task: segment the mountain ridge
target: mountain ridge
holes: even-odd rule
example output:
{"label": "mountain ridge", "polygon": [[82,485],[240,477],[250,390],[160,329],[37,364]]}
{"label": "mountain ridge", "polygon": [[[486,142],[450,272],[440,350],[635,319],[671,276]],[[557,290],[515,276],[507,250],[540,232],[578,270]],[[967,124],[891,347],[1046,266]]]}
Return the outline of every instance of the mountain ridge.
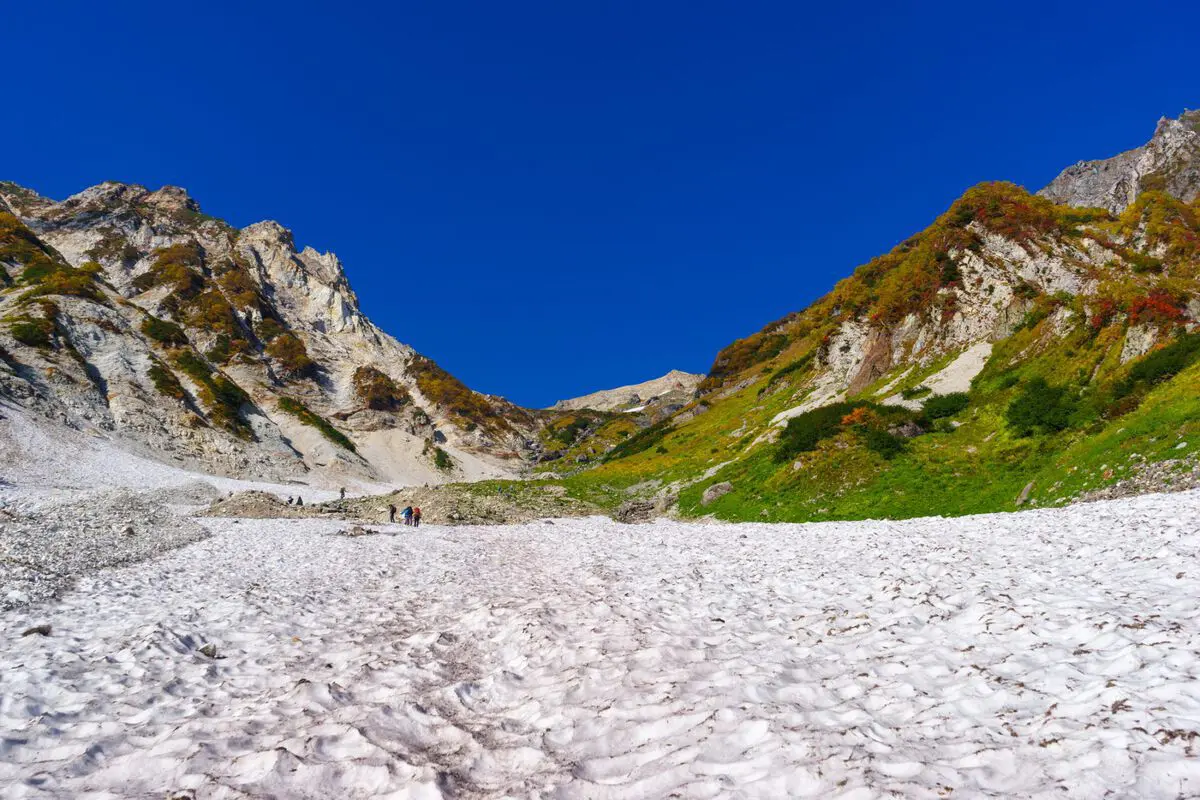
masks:
{"label": "mountain ridge", "polygon": [[632,406],[661,397],[669,393],[674,393],[682,396],[690,394],[703,380],[705,376],[688,373],[678,370],[672,370],[662,376],[638,383],[593,392],[574,398],[558,401],[547,410],[564,411],[590,409],[602,411],[627,410]]}
{"label": "mountain ridge", "polygon": [[1078,206],[1102,207],[1117,214],[1129,207],[1141,192],[1154,190],[1163,191],[1185,202],[1190,202],[1200,196],[1200,110],[1190,110],[1175,118],[1160,118],[1150,141],[1141,146],[1106,159],[1079,162],[1067,168],[1038,194],[1055,202]]}
{"label": "mountain ridge", "polygon": [[[929,226],[856,270],[817,301],[720,350],[694,402],[669,417],[632,433],[572,471],[549,467],[581,495],[615,508],[636,501],[687,516],[795,521],[1010,510],[1021,504],[1061,503],[1128,483],[1159,460],[1170,467],[1154,474],[1200,475],[1195,448],[1200,435],[1200,262],[1200,203],[1189,183],[1137,184],[1136,196],[1118,211],[1081,204],[1091,184],[1067,170],[1056,186],[1077,203],[1059,203],[1006,182],[983,183],[969,189]],[[1170,152],[1184,179],[1194,163],[1187,147]],[[1160,123],[1159,142],[1180,133],[1181,124]],[[612,421],[595,429],[598,441],[605,438]],[[1181,125],[1190,138],[1193,111]]]}
{"label": "mountain ridge", "polygon": [[169,185],[156,190],[110,180],[56,202],[11,183],[0,184],[0,261],[3,265],[0,340],[8,359],[0,383],[5,395],[59,421],[117,436],[131,445],[220,474],[281,478],[328,472],[331,480],[441,482],[452,478],[516,477],[536,454],[537,433],[546,419],[498,398],[474,393],[436,365],[367,320],[336,255],[296,246],[292,232],[270,219],[239,229],[203,213],[186,191]]}

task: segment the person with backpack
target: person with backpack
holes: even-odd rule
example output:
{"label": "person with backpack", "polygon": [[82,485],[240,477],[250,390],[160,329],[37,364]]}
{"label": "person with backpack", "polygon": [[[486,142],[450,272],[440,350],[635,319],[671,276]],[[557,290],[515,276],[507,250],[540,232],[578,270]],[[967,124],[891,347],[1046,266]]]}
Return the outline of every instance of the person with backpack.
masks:
{"label": "person with backpack", "polygon": [[419,507],[417,507],[412,510],[412,525],[415,527],[419,527],[420,522],[421,518],[421,511]]}
{"label": "person with backpack", "polygon": [[403,518],[405,526],[412,526],[412,519],[414,511],[413,507],[411,505],[405,507],[402,513]]}
{"label": "person with backpack", "polygon": [[389,512],[389,522],[394,524],[396,519],[397,509],[394,504],[389,504],[388,508]]}

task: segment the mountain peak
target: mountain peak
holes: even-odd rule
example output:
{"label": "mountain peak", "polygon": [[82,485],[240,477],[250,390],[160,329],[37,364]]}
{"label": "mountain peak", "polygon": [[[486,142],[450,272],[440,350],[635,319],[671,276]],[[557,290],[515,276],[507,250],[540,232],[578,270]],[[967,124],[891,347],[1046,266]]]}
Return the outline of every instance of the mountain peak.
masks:
{"label": "mountain peak", "polygon": [[661,377],[640,383],[596,392],[580,397],[557,402],[551,408],[558,411],[588,409],[606,411],[629,410],[638,409],[661,398],[668,397],[682,400],[690,398],[705,376],[687,373],[679,370],[672,370]]}
{"label": "mountain peak", "polygon": [[1084,207],[1101,207],[1118,214],[1130,206],[1141,192],[1153,190],[1164,191],[1188,203],[1200,196],[1200,111],[1188,110],[1177,118],[1163,118],[1158,121],[1153,137],[1147,144],[1107,159],[1079,162],[1067,168],[1038,194],[1055,202]]}

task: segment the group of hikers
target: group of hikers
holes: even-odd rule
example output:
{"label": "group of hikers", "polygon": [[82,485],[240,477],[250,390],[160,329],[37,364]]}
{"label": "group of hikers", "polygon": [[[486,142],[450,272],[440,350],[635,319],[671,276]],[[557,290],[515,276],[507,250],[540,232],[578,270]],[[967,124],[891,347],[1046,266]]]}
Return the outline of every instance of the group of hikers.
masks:
{"label": "group of hikers", "polygon": [[[405,507],[400,513],[403,519],[403,524],[407,526],[419,527],[422,513],[420,507],[414,507],[410,505]],[[395,523],[398,511],[396,505],[389,505],[389,521]]]}
{"label": "group of hikers", "polygon": [[[403,524],[407,526],[419,527],[422,516],[421,508],[410,505],[406,507],[402,510],[398,510],[394,504],[388,505],[389,513],[389,522],[395,523],[398,512],[403,520]],[[302,498],[289,496],[287,499],[287,504],[300,506],[304,505]],[[341,500],[345,500],[346,488],[341,488],[339,492]]]}

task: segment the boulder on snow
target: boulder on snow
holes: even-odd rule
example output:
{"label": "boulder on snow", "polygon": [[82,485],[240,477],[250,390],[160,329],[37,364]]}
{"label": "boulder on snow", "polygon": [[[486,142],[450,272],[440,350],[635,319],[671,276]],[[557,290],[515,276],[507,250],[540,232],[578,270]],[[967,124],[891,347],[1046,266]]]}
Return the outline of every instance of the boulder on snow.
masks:
{"label": "boulder on snow", "polygon": [[631,524],[651,522],[657,511],[656,505],[653,501],[643,500],[630,500],[623,503],[613,514],[613,519],[618,522]]}

